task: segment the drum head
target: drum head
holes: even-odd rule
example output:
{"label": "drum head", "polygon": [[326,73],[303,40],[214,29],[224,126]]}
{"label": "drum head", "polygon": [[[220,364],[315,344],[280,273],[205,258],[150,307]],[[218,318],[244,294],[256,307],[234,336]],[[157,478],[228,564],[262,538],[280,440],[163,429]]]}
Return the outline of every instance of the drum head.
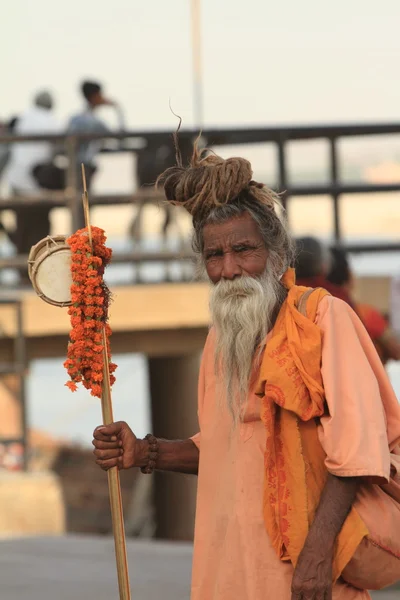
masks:
{"label": "drum head", "polygon": [[35,285],[42,298],[49,303],[63,306],[71,304],[71,294],[70,289],[72,284],[71,267],[71,251],[68,249],[62,249],[49,255],[39,264],[35,273]]}
{"label": "drum head", "polygon": [[66,243],[66,236],[49,236],[32,247],[29,258],[28,271],[34,288],[37,294],[45,301],[53,305],[60,306],[67,306],[71,304],[71,294],[70,289],[72,284],[71,265],[71,249]]}

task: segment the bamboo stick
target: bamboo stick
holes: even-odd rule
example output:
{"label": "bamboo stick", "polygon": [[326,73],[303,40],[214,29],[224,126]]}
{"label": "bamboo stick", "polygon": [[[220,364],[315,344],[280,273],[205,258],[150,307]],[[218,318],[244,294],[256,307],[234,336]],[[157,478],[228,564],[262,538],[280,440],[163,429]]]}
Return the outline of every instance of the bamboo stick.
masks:
{"label": "bamboo stick", "polygon": [[[121,492],[120,481],[118,467],[112,467],[107,473],[114,540],[120,600],[131,600],[129,577],[127,559],[126,545]],[[102,333],[103,355],[103,375],[101,405],[102,410],[103,424],[106,425],[113,423],[113,415],[108,355],[107,350],[107,340],[105,328],[104,327]],[[93,251],[89,207],[89,203],[84,165],[82,163],[82,169],[83,191],[82,197],[85,219],[85,223],[88,230],[89,241]]]}

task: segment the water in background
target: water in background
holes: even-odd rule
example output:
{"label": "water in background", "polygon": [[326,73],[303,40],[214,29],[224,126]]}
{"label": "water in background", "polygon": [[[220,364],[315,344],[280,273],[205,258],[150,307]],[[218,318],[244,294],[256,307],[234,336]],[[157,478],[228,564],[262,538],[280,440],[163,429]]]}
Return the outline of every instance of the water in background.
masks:
{"label": "water in background", "polygon": [[[91,444],[93,429],[101,423],[101,407],[99,399],[91,397],[88,391],[82,388],[73,393],[64,385],[68,378],[61,358],[32,361],[27,381],[28,421],[31,427],[45,431],[55,436],[87,446]],[[138,436],[142,437],[151,431],[150,423],[149,394],[146,359],[143,355],[133,354],[113,355],[114,361],[119,365],[116,374],[117,380],[113,387],[113,407],[115,420],[126,420]]]}
{"label": "water in background", "polygon": [[[31,427],[43,430],[55,436],[87,446],[91,444],[93,430],[101,421],[101,409],[99,400],[91,397],[83,388],[72,394],[64,385],[67,378],[62,358],[33,361],[30,366],[30,372],[27,379],[28,421]],[[114,420],[126,420],[139,436],[143,436],[151,430],[148,376],[146,358],[142,355],[136,354],[132,347],[132,354],[114,355],[114,361],[118,364],[117,379],[113,389]],[[352,260],[354,271],[360,275],[394,275],[400,271],[400,253],[355,255]],[[136,280],[137,271],[133,265],[111,265],[107,272],[107,281],[110,287],[119,283]],[[164,266],[161,262],[139,266],[141,281],[155,282],[163,278]],[[398,398],[400,398],[400,363],[391,363],[387,368]],[[125,240],[112,239],[108,241],[115,251],[128,251],[133,249],[131,243]],[[169,265],[170,279],[180,279],[182,272],[182,266],[177,263]],[[155,239],[144,241],[141,247],[146,250],[158,250],[158,244]],[[13,272],[1,274],[3,283],[11,282],[16,277]],[[3,242],[0,251],[3,255],[11,253],[12,249]],[[171,251],[175,250],[177,241],[169,241]],[[185,274],[190,277],[190,266],[185,266]]]}

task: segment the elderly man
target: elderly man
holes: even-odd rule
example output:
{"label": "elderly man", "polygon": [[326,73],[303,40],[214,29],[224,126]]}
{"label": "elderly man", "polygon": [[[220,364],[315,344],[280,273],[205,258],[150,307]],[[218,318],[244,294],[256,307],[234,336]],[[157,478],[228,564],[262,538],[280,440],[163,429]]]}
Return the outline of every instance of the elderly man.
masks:
{"label": "elderly man", "polygon": [[390,479],[390,450],[400,441],[400,414],[398,404],[367,333],[349,306],[320,289],[310,293],[294,284],[292,241],[275,210],[278,203],[272,191],[253,181],[250,163],[240,158],[224,160],[212,154],[204,158],[195,151],[190,168],[179,166],[166,170],[162,179],[167,201],[185,206],[194,219],[194,246],[211,283],[210,305],[212,325],[204,350],[199,379],[198,408],[200,432],[191,439],[176,441],[156,439],[150,435],[140,441],[123,421],[94,430],[95,461],[104,469],[137,467],[150,474],[154,469],[199,474],[191,600],[365,600],[370,594],[345,582],[345,568],[369,532],[354,506],[359,488],[368,484],[377,487]]}

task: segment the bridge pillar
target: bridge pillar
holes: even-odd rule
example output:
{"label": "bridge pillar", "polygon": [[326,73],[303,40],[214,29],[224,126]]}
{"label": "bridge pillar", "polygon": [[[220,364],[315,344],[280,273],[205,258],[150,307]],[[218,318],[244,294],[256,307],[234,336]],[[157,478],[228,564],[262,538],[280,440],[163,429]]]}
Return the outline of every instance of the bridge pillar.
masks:
{"label": "bridge pillar", "polygon": [[[169,439],[186,439],[198,432],[197,411],[197,383],[200,360],[200,354],[185,355],[187,356],[149,358],[149,369],[152,412],[153,433],[158,437]],[[197,476],[156,472],[155,480],[156,537],[166,539],[190,541],[193,539],[197,481]]]}

